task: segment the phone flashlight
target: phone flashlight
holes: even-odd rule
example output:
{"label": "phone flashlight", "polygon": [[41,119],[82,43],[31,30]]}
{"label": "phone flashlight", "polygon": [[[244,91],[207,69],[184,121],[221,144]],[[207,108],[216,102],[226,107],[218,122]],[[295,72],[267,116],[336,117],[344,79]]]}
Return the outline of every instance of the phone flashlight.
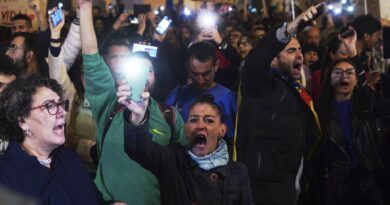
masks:
{"label": "phone flashlight", "polygon": [[125,71],[124,72],[125,77],[128,84],[131,89],[133,95],[129,96],[130,101],[131,100],[138,103],[142,101],[142,96],[141,96],[145,89],[147,81],[147,79],[149,71],[148,63],[146,59],[135,57],[131,57],[125,61],[124,64]]}
{"label": "phone flashlight", "polygon": [[217,24],[218,17],[215,13],[208,11],[201,11],[197,19],[197,23],[200,28],[209,28],[216,27],[216,22]]}

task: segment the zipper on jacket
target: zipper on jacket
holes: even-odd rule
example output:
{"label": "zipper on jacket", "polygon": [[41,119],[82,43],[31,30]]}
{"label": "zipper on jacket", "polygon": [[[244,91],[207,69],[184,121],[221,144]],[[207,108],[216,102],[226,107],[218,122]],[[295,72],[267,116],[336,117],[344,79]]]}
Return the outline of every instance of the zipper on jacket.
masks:
{"label": "zipper on jacket", "polygon": [[329,137],[339,148],[347,157],[347,163],[348,163],[346,167],[346,169],[348,169],[351,163],[351,160],[349,155],[345,149],[340,145],[337,143],[335,139],[331,136]]}

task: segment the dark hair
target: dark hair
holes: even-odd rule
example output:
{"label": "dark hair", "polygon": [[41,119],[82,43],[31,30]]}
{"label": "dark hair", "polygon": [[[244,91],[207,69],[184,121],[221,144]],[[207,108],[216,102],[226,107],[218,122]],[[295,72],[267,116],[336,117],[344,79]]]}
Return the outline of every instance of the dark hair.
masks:
{"label": "dark hair", "polygon": [[21,20],[25,20],[27,24],[28,27],[31,28],[32,28],[32,22],[31,20],[27,15],[23,14],[18,14],[14,16],[11,18],[11,21]]}
{"label": "dark hair", "polygon": [[1,55],[0,56],[0,75],[5,75],[9,76],[13,75],[17,76],[17,67],[13,61],[9,58],[7,56]]}
{"label": "dark hair", "polygon": [[319,53],[318,48],[317,46],[310,44],[306,44],[308,45],[303,45],[302,48],[302,54],[305,54],[306,52],[313,51],[317,53],[317,54]]}
{"label": "dark hair", "polygon": [[93,21],[94,23],[99,20],[103,21],[104,25],[106,21],[106,18],[103,16],[95,16],[93,19]]}
{"label": "dark hair", "polygon": [[216,65],[217,59],[217,50],[215,46],[210,43],[205,41],[201,41],[193,44],[190,46],[187,52],[187,59],[194,58],[202,62],[206,62],[207,61],[212,60],[213,65]]}
{"label": "dark hair", "polygon": [[324,78],[323,88],[322,92],[320,96],[319,101],[318,111],[322,128],[326,128],[329,123],[331,112],[331,103],[333,102],[335,93],[333,88],[331,84],[331,75],[332,71],[337,64],[344,62],[350,64],[355,70],[356,72],[356,65],[349,59],[338,59],[331,64],[324,73],[323,80]]}
{"label": "dark hair", "polygon": [[357,39],[360,40],[363,38],[365,33],[371,35],[376,32],[380,30],[381,30],[381,24],[379,20],[370,15],[361,15],[354,19],[350,24],[356,31],[357,35]]}
{"label": "dark hair", "polygon": [[120,38],[118,39],[114,39],[109,42],[106,47],[102,48],[103,49],[106,51],[105,54],[108,54],[111,47],[116,46],[123,46],[129,48],[130,51],[130,46],[128,41],[125,39]]}
{"label": "dark hair", "polygon": [[224,110],[214,99],[214,96],[210,94],[205,94],[197,97],[195,101],[191,104],[189,110],[192,110],[194,106],[195,106],[198,104],[208,104],[216,110],[217,110],[220,117],[220,120],[223,124],[226,120],[226,118]]}
{"label": "dark hair", "polygon": [[45,52],[43,48],[42,50],[42,43],[37,35],[32,33],[24,32],[18,32],[13,34],[12,39],[14,39],[18,37],[23,37],[24,39],[24,43],[25,51],[24,56],[28,51],[32,51],[34,55],[38,68],[39,75],[47,77],[49,76],[48,65],[45,59]]}
{"label": "dark hair", "polygon": [[321,63],[322,72],[321,73],[322,79],[324,79],[325,73],[326,70],[333,61],[330,56],[330,53],[334,53],[335,54],[340,47],[342,43],[343,42],[339,40],[338,33],[334,33],[330,35],[326,43],[327,47],[325,53],[325,55]]}
{"label": "dark hair", "polygon": [[0,96],[0,138],[7,140],[13,140],[21,143],[24,139],[24,135],[22,130],[19,126],[19,121],[24,118],[30,115],[33,97],[36,93],[38,88],[42,87],[46,87],[52,90],[56,93],[62,98],[63,92],[61,86],[55,80],[43,77],[32,76],[28,77],[24,77],[18,78],[8,85],[5,89]]}
{"label": "dark hair", "polygon": [[247,43],[251,45],[253,46],[251,47],[255,47],[257,43],[256,39],[251,35],[246,33],[244,34],[240,37],[239,41],[239,43],[244,36],[247,40]]}

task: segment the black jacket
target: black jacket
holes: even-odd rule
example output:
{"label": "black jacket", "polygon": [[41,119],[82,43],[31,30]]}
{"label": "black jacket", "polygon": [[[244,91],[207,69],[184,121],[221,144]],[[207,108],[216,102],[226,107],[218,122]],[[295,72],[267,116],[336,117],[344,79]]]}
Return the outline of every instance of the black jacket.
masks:
{"label": "black jacket", "polygon": [[[160,145],[152,141],[148,135],[147,126],[135,126],[125,122],[124,128],[125,138],[125,152],[142,166],[150,171],[157,177],[159,181],[162,205],[249,205],[253,204],[247,171],[245,166],[241,163],[230,161],[226,166],[222,166],[208,171],[201,169],[188,155],[185,147],[178,144],[172,144],[166,147]],[[130,119],[126,116],[125,119]]]}
{"label": "black jacket", "polygon": [[[352,148],[348,149],[346,145],[343,132],[340,126],[340,122],[336,111],[332,109],[324,132],[325,137],[326,181],[326,198],[329,204],[337,204],[334,202],[345,196],[353,194],[357,196],[361,195],[366,192],[373,192],[369,190],[379,190],[380,180],[383,180],[384,169],[382,161],[382,143],[380,138],[373,125],[374,117],[381,115],[385,115],[390,113],[389,105],[390,101],[386,99],[376,104],[373,96],[366,94],[370,92],[355,91],[352,97],[352,105],[350,113],[351,127],[351,144]],[[370,197],[374,198],[377,193],[372,193],[372,196],[368,196],[367,201]],[[356,162],[352,162],[354,157]]]}
{"label": "black jacket", "polygon": [[247,57],[242,71],[241,88],[242,101],[239,110],[237,145],[237,159],[247,165],[255,203],[268,205],[293,205],[298,201],[295,186],[295,181],[303,156],[303,173],[300,188],[308,187],[302,183],[320,174],[317,164],[318,145],[321,139],[320,131],[314,120],[314,116],[309,107],[302,101],[296,88],[285,78],[271,71],[270,66],[271,62],[276,55],[283,50],[286,44],[280,42],[276,37],[276,31],[270,31],[258,44]]}

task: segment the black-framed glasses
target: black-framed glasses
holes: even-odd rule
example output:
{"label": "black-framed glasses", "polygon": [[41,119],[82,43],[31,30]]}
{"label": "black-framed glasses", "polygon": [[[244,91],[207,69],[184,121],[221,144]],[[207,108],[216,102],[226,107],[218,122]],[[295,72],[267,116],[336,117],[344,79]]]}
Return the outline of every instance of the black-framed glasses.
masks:
{"label": "black-framed glasses", "polygon": [[55,115],[57,114],[59,110],[59,106],[60,106],[66,111],[68,111],[69,107],[69,101],[67,100],[62,100],[58,102],[53,101],[31,108],[31,110],[37,109],[41,109],[45,108],[50,115]]}
{"label": "black-framed glasses", "polygon": [[24,48],[19,47],[13,44],[7,46],[7,52],[8,50],[14,53],[17,51],[15,50],[22,49],[23,51]]}
{"label": "black-framed glasses", "polygon": [[201,77],[205,78],[208,77],[211,73],[213,70],[213,69],[210,70],[205,72],[199,73],[195,73],[197,72],[190,71],[190,75],[193,77],[203,76]]}

